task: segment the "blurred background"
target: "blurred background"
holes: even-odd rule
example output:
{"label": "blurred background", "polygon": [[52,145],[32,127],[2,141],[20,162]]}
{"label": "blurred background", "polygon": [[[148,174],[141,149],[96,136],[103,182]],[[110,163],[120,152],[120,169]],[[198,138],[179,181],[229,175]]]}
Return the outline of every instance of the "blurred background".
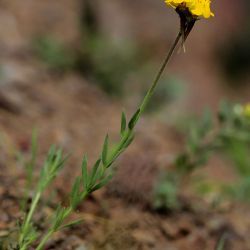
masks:
{"label": "blurred background", "polygon": [[[126,98],[135,98],[149,83],[167,51],[175,36],[179,26],[179,21],[174,11],[166,7],[162,1],[129,1],[125,3],[117,1],[109,1],[105,4],[96,0],[92,1],[51,2],[25,1],[21,2],[13,1],[1,1],[1,86],[7,85],[14,82],[25,82],[39,70],[39,74],[66,76],[73,74],[92,85],[98,86],[108,94],[113,96],[122,95]],[[182,94],[186,96],[182,100],[184,106],[193,111],[198,111],[207,105],[215,105],[223,97],[237,98],[237,94],[242,98],[247,99],[247,89],[249,58],[247,46],[249,33],[247,12],[249,7],[247,1],[242,0],[235,3],[214,2],[211,7],[216,14],[216,18],[199,21],[196,26],[186,45],[188,49],[186,54],[179,52],[173,61],[163,81],[169,85],[169,99],[177,97]]]}
{"label": "blurred background", "polygon": [[[71,151],[84,152],[94,156],[107,130],[116,135],[121,110],[126,110],[129,114],[134,111],[152,81],[179,29],[179,18],[171,8],[167,8],[163,1],[151,1],[147,0],[127,1],[111,0],[106,2],[95,0],[56,1],[1,1],[0,40],[1,55],[0,62],[0,98],[1,121],[0,126],[12,136],[16,136],[21,144],[30,137],[32,128],[37,128],[46,148],[52,143],[59,143]],[[164,134],[169,132],[166,126],[181,126],[184,120],[195,114],[201,114],[207,107],[217,111],[219,102],[224,99],[247,103],[249,96],[249,70],[250,64],[248,15],[249,5],[247,1],[232,2],[214,1],[211,8],[217,17],[198,21],[186,44],[187,52],[178,51],[163,76],[145,117],[145,125],[141,122],[141,129],[151,128],[156,124],[156,130],[160,131],[159,126],[163,125]]]}
{"label": "blurred background", "polygon": [[[118,137],[120,114],[122,110],[131,115],[141,100],[159,68],[179,29],[179,18],[173,9],[166,7],[164,1],[142,0],[56,0],[0,0],[0,139],[2,152],[0,174],[5,178],[22,179],[22,166],[16,159],[16,151],[29,154],[32,129],[38,129],[39,156],[42,160],[50,145],[55,144],[62,146],[68,152],[72,154],[70,161],[58,183],[61,193],[68,192],[68,186],[79,171],[79,164],[85,152],[92,162],[98,154],[107,131],[115,141]],[[146,203],[160,169],[169,167],[177,154],[183,147],[184,137],[182,133],[186,123],[193,117],[201,115],[207,107],[216,112],[220,102],[225,99],[234,102],[245,103],[249,101],[250,93],[250,19],[249,15],[250,5],[248,0],[229,1],[223,0],[217,1],[213,0],[211,5],[216,17],[198,21],[186,43],[186,53],[179,49],[169,65],[144,116],[137,129],[136,141],[118,163],[119,169],[116,176],[105,195],[125,198],[141,204]],[[215,178],[232,180],[232,174],[220,161],[215,160],[208,170]],[[157,233],[147,242],[147,233],[139,231],[133,236],[139,241],[157,245],[156,241]],[[118,205],[112,199],[112,203],[102,204],[103,210],[107,206],[117,206],[115,218],[128,211],[126,205]],[[102,193],[93,198],[99,202],[103,200],[104,194]],[[162,248],[138,248],[127,249],[164,249]],[[93,205],[89,205],[87,210],[93,211]],[[112,249],[103,247],[95,249]],[[133,211],[132,219],[136,217]]]}

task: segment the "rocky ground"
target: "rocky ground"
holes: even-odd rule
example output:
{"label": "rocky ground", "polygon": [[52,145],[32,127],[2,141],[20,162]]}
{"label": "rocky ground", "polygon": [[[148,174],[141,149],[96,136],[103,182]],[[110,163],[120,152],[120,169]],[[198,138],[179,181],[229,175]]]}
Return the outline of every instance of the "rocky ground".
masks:
{"label": "rocky ground", "polygon": [[[68,46],[77,46],[80,38],[78,23],[83,5],[82,1],[41,1],[17,0],[7,1],[1,0],[0,5],[0,60],[1,66],[0,107],[0,235],[3,250],[9,249],[10,243],[16,240],[15,226],[16,220],[22,217],[19,206],[25,179],[23,165],[18,154],[27,159],[30,151],[30,140],[33,128],[38,130],[39,151],[37,165],[38,170],[51,144],[59,145],[71,156],[63,172],[55,183],[55,195],[51,198],[45,198],[44,204],[35,218],[36,225],[42,232],[46,227],[45,218],[52,213],[57,203],[65,202],[73,179],[79,173],[81,158],[86,153],[92,163],[99,153],[104,138],[108,130],[111,138],[116,141],[121,111],[125,108],[128,114],[132,113],[134,104],[126,108],[126,101],[109,97],[82,74],[75,71],[53,72],[33,54],[30,43],[34,36],[44,34],[52,34]],[[176,154],[181,150],[183,139],[176,129],[154,117],[144,116],[137,129],[135,142],[127,152],[117,162],[118,171],[114,179],[106,188],[92,195],[78,209],[73,217],[85,219],[82,224],[56,234],[45,249],[105,250],[148,249],[168,250],[214,249],[225,239],[225,249],[250,250],[249,232],[250,222],[245,219],[249,217],[249,208],[244,204],[224,204],[220,207],[214,209],[210,203],[190,195],[184,198],[180,209],[176,211],[155,211],[152,206],[152,190],[161,170],[170,167]],[[100,1],[92,2],[98,18],[101,31],[117,40],[131,38],[147,49],[154,48],[154,56],[159,59],[172,39],[166,38],[166,34],[174,35],[178,23],[166,21],[177,18],[168,9],[162,8],[161,4],[147,0],[123,2],[115,0],[106,2]],[[215,107],[222,95],[231,95],[230,91],[224,89],[217,83],[221,80],[211,58],[211,52],[219,24],[212,20],[210,25],[206,22],[200,34],[197,28],[188,44],[188,55],[178,54],[169,70],[187,78],[190,84],[197,84],[183,105],[187,108],[199,112],[203,106],[209,104]],[[223,29],[224,34],[238,28],[234,21],[235,13],[241,13],[240,6],[220,1],[215,4],[218,17],[227,28]],[[216,161],[207,166],[213,169],[217,169]],[[228,12],[221,10],[226,3]],[[210,171],[211,176],[222,172]],[[210,46],[206,47],[204,41],[209,41]],[[138,15],[143,10],[147,14]],[[198,74],[193,74],[194,69]]]}

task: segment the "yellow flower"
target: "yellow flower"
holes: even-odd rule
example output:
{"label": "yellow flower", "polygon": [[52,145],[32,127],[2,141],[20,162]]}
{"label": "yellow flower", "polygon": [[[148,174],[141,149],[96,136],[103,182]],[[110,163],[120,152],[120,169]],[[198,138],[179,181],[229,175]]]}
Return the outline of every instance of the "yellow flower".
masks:
{"label": "yellow flower", "polygon": [[250,118],[250,103],[249,103],[244,106],[243,107],[243,115],[246,117]]}
{"label": "yellow flower", "polygon": [[171,6],[176,9],[177,8],[184,10],[186,9],[196,18],[201,17],[208,18],[215,15],[211,12],[210,7],[211,1],[209,0],[165,0],[166,4]]}

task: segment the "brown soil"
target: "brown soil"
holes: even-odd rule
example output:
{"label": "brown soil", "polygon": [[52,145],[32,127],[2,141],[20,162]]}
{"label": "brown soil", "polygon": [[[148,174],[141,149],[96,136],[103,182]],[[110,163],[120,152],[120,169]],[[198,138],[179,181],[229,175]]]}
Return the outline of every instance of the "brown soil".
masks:
{"label": "brown soil", "polygon": [[[45,218],[52,214],[57,204],[67,202],[66,198],[73,180],[80,172],[80,165],[83,154],[87,154],[92,163],[99,153],[107,131],[114,142],[117,138],[119,129],[120,115],[123,105],[122,101],[110,98],[85,78],[75,72],[60,74],[52,73],[32,55],[29,46],[33,35],[44,33],[53,34],[68,45],[78,44],[79,34],[77,18],[78,18],[81,1],[68,1],[64,0],[51,4],[51,1],[22,1],[18,0],[8,1],[2,0],[0,6],[1,56],[0,60],[4,73],[1,77],[0,100],[0,238],[3,242],[3,250],[11,249],[10,244],[16,242],[16,221],[23,219],[19,207],[25,182],[24,167],[19,156],[28,157],[30,152],[30,140],[33,128],[37,128],[38,132],[39,151],[37,166],[37,174],[51,143],[60,146],[71,156],[63,172],[50,190],[52,194],[45,196],[40,209],[35,218],[36,228],[43,232],[47,226]],[[223,204],[215,210],[209,202],[199,199],[184,190],[182,206],[176,211],[155,211],[152,206],[152,194],[154,185],[161,170],[170,166],[176,154],[183,147],[183,138],[171,127],[160,121],[149,116],[144,116],[136,131],[136,139],[134,143],[116,164],[118,170],[115,177],[107,187],[91,195],[78,209],[72,218],[84,218],[84,223],[58,233],[48,243],[46,249],[103,250],[149,249],[162,250],[211,250],[216,248],[222,238],[225,239],[225,249],[245,250],[250,249],[249,229],[250,223],[247,219],[250,215],[248,206],[236,203]],[[161,30],[169,30],[172,38],[176,24],[165,22],[166,18],[175,18],[156,1],[145,0],[128,2],[112,0],[105,3],[101,1],[95,1],[102,32],[113,37],[130,37],[146,48],[157,48],[154,55],[161,55],[166,47],[166,34]],[[220,97],[229,94],[217,84],[221,80],[213,66],[210,54],[215,42],[214,36],[218,29],[218,23],[212,22],[211,26],[204,24],[205,29],[201,31],[204,36],[195,32],[189,47],[193,52],[193,62],[187,55],[177,55],[180,65],[174,61],[170,71],[179,73],[190,81],[192,92],[184,104],[184,110],[189,109],[199,112],[204,105],[210,104],[215,107]],[[222,30],[226,34],[237,28],[233,18],[237,7],[224,1],[216,3],[217,11],[227,4],[228,11],[221,13],[229,29]],[[215,159],[209,163],[208,173],[214,178],[232,180],[232,173],[226,170],[224,165]],[[109,25],[111,16],[114,25]],[[237,12],[239,17],[241,12],[239,6]],[[138,15],[142,10],[146,15]],[[132,113],[129,107],[128,114]],[[204,47],[208,42],[210,46]]]}
{"label": "brown soil", "polygon": [[[250,225],[244,218],[250,215],[247,208],[239,205],[225,207],[221,210],[213,210],[208,203],[192,198],[184,202],[180,210],[170,213],[160,213],[153,210],[150,204],[152,188],[159,172],[159,166],[168,166],[179,147],[175,141],[180,141],[177,134],[171,129],[149,120],[141,123],[137,132],[137,139],[131,148],[118,162],[119,170],[115,178],[105,190],[95,193],[81,206],[73,217],[84,218],[84,223],[59,233],[49,242],[47,249],[177,249],[214,249],[224,234],[226,238],[226,249],[249,249],[248,230]],[[1,106],[1,123],[2,141],[1,168],[0,177],[1,213],[0,236],[7,235],[21,216],[18,206],[22,192],[24,178],[22,165],[16,160],[16,152],[21,151],[24,155],[29,153],[31,129],[39,125],[39,142],[40,150],[39,159],[43,158],[48,147],[52,142],[62,146],[67,151],[73,152],[71,159],[56,184],[57,192],[56,199],[50,202],[37,214],[35,219],[38,227],[42,230],[46,227],[43,219],[51,213],[59,200],[63,201],[67,195],[73,177],[79,173],[80,159],[84,149],[88,148],[91,158],[95,157],[100,148],[105,130],[110,127],[115,129],[111,133],[115,139],[115,130],[118,126],[119,116],[119,106],[115,105],[110,101],[98,90],[81,81],[75,76],[64,76],[60,81],[60,89],[50,78],[32,85],[26,84],[14,84],[1,92],[9,102],[5,102],[6,106]],[[18,95],[19,101],[13,97]]]}

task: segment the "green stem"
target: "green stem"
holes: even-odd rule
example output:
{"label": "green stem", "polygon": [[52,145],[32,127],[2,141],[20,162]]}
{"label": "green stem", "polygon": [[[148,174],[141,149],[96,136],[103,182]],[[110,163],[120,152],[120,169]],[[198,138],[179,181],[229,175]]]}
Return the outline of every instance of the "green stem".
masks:
{"label": "green stem", "polygon": [[36,250],[42,250],[44,246],[50,238],[54,232],[55,231],[48,231],[46,235],[44,236],[39,244],[36,248]]}
{"label": "green stem", "polygon": [[[163,63],[152,85],[145,96],[140,106],[139,107],[139,112],[137,120],[135,121],[135,125],[136,125],[141,115],[145,109],[150,99],[153,94],[156,87],[162,75],[176,48],[181,37],[181,32],[179,32],[172,46]],[[128,129],[122,137],[119,143],[116,148],[110,156],[105,166],[103,165],[104,169],[105,169],[112,165],[112,164],[117,158],[120,155],[124,148],[124,144],[128,141],[133,134],[133,129]],[[49,230],[42,239],[40,243],[37,247],[36,250],[41,250],[43,249],[45,244],[55,231],[53,230]],[[63,221],[68,217],[73,210],[74,209],[71,209],[64,218]],[[82,199],[83,201],[88,195],[88,193],[84,193]]]}
{"label": "green stem", "polygon": [[[42,250],[47,242],[50,238],[57,230],[48,230],[48,231],[43,237],[38,246],[37,246],[35,250]],[[71,206],[70,208],[65,215],[63,219],[61,224],[63,224],[63,223],[73,211],[74,210]],[[89,194],[86,192],[84,192],[81,197],[82,202]],[[59,227],[60,228],[62,225],[59,226]]]}
{"label": "green stem", "polygon": [[23,246],[19,249],[22,250],[26,250],[27,247],[25,246]]}
{"label": "green stem", "polygon": [[148,104],[150,99],[153,94],[158,83],[163,73],[171,58],[177,46],[182,35],[181,31],[180,31],[177,36],[165,59],[152,85],[148,91],[141,104],[139,108],[140,110],[140,114],[144,112],[145,109]]}
{"label": "green stem", "polygon": [[30,222],[33,216],[35,210],[39,201],[41,196],[41,192],[37,192],[33,200],[32,201],[31,207],[27,216],[25,220],[24,226],[23,226],[21,235],[20,236],[19,243],[21,247],[27,231],[28,229],[29,231],[29,228]]}
{"label": "green stem", "polygon": [[[23,200],[21,202],[21,207],[22,211],[25,211],[27,207],[27,204],[29,196],[29,192],[32,186],[33,175],[35,162],[36,160],[36,144],[34,147],[34,138],[32,138],[32,156],[30,160],[27,164],[26,166],[26,170],[27,180],[25,186],[25,191]],[[34,137],[34,136],[35,135],[31,136]]]}
{"label": "green stem", "polygon": [[[167,55],[165,59],[150,88],[146,94],[139,107],[139,112],[137,120],[135,121],[135,125],[136,125],[141,116],[149,102],[162,75],[172,56],[179,42],[182,35],[182,34],[181,30],[180,30],[174,42]],[[116,148],[110,156],[108,162],[107,166],[110,166],[114,161],[120,154],[124,144],[130,137],[133,133],[133,130],[128,129],[126,132],[119,143]]]}

